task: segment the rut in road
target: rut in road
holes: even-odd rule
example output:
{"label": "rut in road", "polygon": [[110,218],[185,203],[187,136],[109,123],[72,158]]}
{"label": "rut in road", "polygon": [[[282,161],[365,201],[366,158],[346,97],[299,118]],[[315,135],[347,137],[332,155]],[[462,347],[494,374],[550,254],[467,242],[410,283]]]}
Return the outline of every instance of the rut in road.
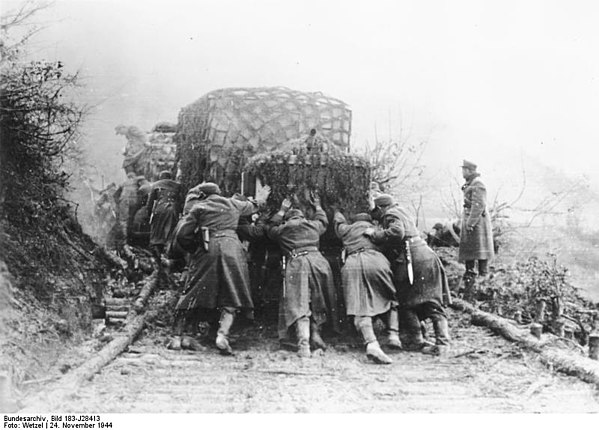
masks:
{"label": "rut in road", "polygon": [[236,356],[223,358],[214,348],[196,352],[167,350],[164,345],[169,332],[159,329],[147,330],[139,340],[59,407],[64,412],[142,413],[337,412],[432,412],[436,413],[549,412],[599,412],[599,403],[595,387],[574,378],[555,373],[540,363],[536,354],[526,351],[483,328],[472,326],[465,314],[451,310],[449,315],[454,348],[448,357],[443,358],[405,352],[391,353],[394,362],[391,366],[372,365],[360,350],[347,344],[333,343],[325,353],[301,360],[294,352],[279,350],[274,328],[255,325],[236,329],[232,338]]}

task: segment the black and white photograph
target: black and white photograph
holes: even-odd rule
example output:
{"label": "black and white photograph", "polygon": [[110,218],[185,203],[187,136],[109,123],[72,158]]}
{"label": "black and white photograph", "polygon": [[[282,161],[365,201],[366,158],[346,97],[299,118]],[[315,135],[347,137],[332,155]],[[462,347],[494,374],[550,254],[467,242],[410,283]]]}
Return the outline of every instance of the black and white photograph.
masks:
{"label": "black and white photograph", "polygon": [[594,1],[488,0],[300,0],[1,0],[0,9],[0,409],[3,428],[98,429],[273,425],[373,428],[394,425],[475,428],[484,427],[584,425],[599,409],[599,6]]}

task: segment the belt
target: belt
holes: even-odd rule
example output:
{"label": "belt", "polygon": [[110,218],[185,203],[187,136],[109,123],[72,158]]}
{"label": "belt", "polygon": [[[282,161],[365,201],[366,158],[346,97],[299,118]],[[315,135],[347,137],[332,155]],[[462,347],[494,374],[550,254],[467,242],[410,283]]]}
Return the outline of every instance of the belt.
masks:
{"label": "belt", "polygon": [[307,247],[303,247],[291,250],[288,255],[288,258],[291,259],[306,255],[311,252],[319,252],[318,247],[314,246],[305,246]]}
{"label": "belt", "polygon": [[211,232],[211,237],[213,238],[226,237],[238,237],[236,231],[232,229],[224,229],[222,230],[215,230]]}
{"label": "belt", "polygon": [[424,240],[421,237],[417,236],[413,236],[405,239],[405,242],[408,243],[413,244],[419,242]]}
{"label": "belt", "polygon": [[351,251],[348,251],[346,255],[348,256],[366,251],[372,250],[375,248],[366,247],[362,247]]}

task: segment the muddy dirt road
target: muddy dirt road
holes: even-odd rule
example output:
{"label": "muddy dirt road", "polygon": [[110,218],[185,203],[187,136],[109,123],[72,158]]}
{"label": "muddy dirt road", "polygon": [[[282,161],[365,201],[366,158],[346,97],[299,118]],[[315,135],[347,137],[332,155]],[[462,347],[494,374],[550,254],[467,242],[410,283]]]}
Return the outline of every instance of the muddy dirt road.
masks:
{"label": "muddy dirt road", "polygon": [[372,365],[361,351],[348,343],[334,342],[324,354],[301,360],[292,352],[279,349],[274,328],[255,326],[237,328],[233,337],[234,357],[222,357],[215,349],[199,352],[167,350],[164,346],[168,332],[161,329],[146,330],[141,338],[72,396],[49,405],[47,411],[122,413],[238,413],[244,412],[271,413],[301,412],[306,413],[336,412],[417,413],[575,413],[599,412],[599,397],[595,387],[575,378],[556,373],[540,363],[536,354],[526,351],[480,327],[472,326],[467,315],[456,311],[449,311],[454,348],[448,357],[442,358],[407,352],[391,353],[395,363],[388,366]]}

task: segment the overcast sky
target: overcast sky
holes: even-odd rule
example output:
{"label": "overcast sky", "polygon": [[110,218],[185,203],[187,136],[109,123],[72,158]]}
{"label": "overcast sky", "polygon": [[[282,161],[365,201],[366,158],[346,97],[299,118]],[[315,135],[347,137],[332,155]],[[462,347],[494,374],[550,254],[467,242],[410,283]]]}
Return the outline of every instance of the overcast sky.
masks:
{"label": "overcast sky", "polygon": [[589,173],[599,185],[595,170],[599,129],[599,5],[592,1],[331,1],[327,0],[277,1],[136,1],[59,1],[37,18],[48,26],[32,44],[34,57],[63,60],[71,69],[83,72],[87,102],[98,105],[87,125],[88,139],[94,141],[92,155],[98,159],[117,156],[125,140],[113,132],[119,122],[148,129],[161,120],[176,121],[179,109],[214,89],[235,86],[285,86],[302,91],[320,91],[349,103],[353,113],[353,146],[374,138],[375,125],[383,137],[399,133],[399,124],[414,127],[414,137],[431,135],[425,161],[436,168],[458,170],[462,157],[474,160],[495,184],[516,169],[522,154],[570,173]]}

